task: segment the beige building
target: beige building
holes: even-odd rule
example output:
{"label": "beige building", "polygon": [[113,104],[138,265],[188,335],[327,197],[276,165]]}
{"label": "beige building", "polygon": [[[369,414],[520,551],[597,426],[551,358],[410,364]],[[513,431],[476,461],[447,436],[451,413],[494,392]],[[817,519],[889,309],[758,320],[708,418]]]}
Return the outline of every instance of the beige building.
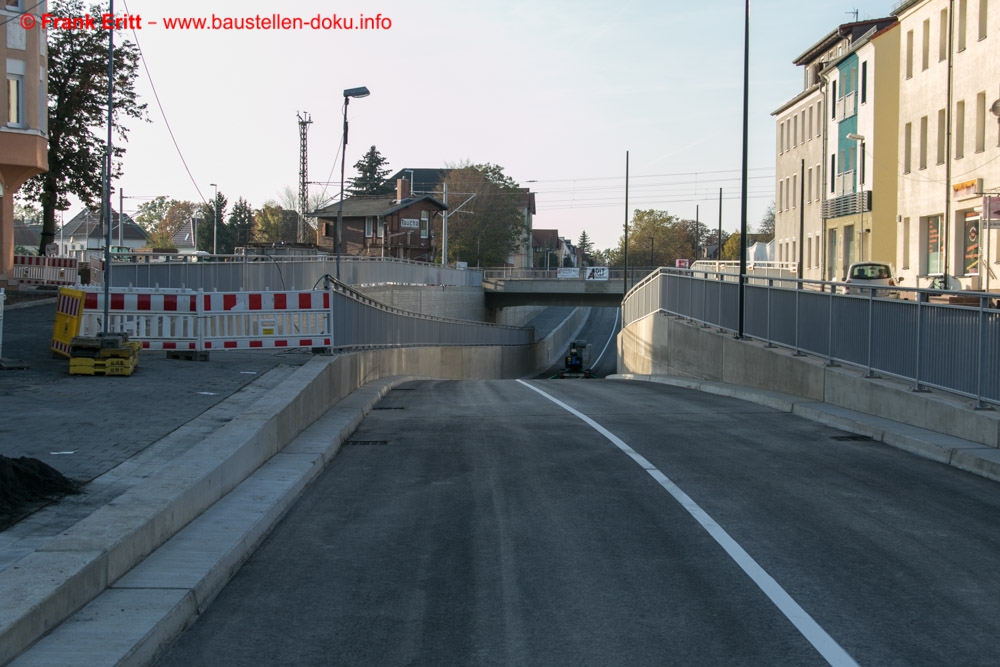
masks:
{"label": "beige building", "polygon": [[826,151],[827,185],[821,214],[824,222],[825,256],[825,275],[827,280],[840,281],[845,279],[850,265],[857,262],[874,261],[895,264],[897,228],[897,128],[899,112],[898,80],[899,32],[895,19],[889,18],[864,24],[864,32],[856,37],[841,55],[830,60],[822,74],[827,83],[830,114],[826,118]]}
{"label": "beige building", "polygon": [[[828,81],[832,70],[837,75],[836,64],[852,54],[855,43],[889,24],[891,20],[882,19],[844,24],[829,33],[794,60],[794,64],[803,69],[803,91],[771,114],[776,118],[775,250],[776,261],[801,263],[802,278],[817,280],[841,279],[829,261],[831,251],[839,258],[843,255],[843,245],[827,248],[828,235],[823,214],[825,200],[846,194],[835,188],[831,191],[831,176],[828,172],[827,153],[828,131],[840,125],[829,121],[841,121],[856,114],[856,107],[850,106],[850,116],[845,116],[843,87],[839,96]],[[854,132],[845,125],[844,132]],[[856,96],[850,95],[852,103]]]}
{"label": "beige building", "polygon": [[5,84],[0,95],[0,205],[0,286],[6,286],[13,265],[14,247],[13,196],[23,183],[31,177],[47,170],[47,109],[46,98],[47,64],[45,31],[38,27],[28,30],[22,27],[21,15],[29,12],[38,17],[46,11],[46,3],[26,0],[5,0],[0,6],[0,21],[5,27],[0,33],[0,68],[5,74]]}
{"label": "beige building", "polygon": [[930,287],[937,279],[953,289],[1000,289],[996,268],[1000,259],[1000,239],[995,229],[983,234],[983,193],[1000,194],[1000,5],[996,0],[911,0],[903,2],[894,12],[900,23],[900,85],[897,267],[906,280],[904,286]]}

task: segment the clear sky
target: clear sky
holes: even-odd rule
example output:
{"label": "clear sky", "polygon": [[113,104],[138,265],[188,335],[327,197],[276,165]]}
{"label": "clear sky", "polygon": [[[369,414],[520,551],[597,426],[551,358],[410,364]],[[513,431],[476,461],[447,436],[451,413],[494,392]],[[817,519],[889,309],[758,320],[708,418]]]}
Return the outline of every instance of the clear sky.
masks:
{"label": "clear sky", "polygon": [[[151,123],[132,127],[121,186],[126,196],[166,195],[178,199],[211,199],[214,182],[231,202],[242,196],[256,208],[288,187],[297,192],[299,139],[296,112],[309,112],[309,181],[330,181],[327,198],[338,196],[343,89],[367,85],[372,95],[351,102],[347,171],[371,145],[376,145],[392,169],[444,166],[465,161],[498,163],[517,182],[537,192],[536,228],[555,229],[575,242],[584,229],[599,249],[617,245],[625,218],[625,153],[630,152],[630,208],[657,208],[684,217],[719,224],[718,188],[723,190],[723,228],[739,229],[744,6],[739,0],[657,1],[385,0],[379,3],[350,0],[206,0],[178,3],[159,0],[115,0],[116,13],[141,17],[143,27],[127,34],[141,46],[147,68],[135,85],[150,108]],[[802,72],[791,61],[842,23],[888,15],[897,2],[890,0],[755,0],[751,6],[750,64],[749,223],[755,226],[774,197],[774,121],[771,112],[802,90]],[[274,15],[301,19],[380,17],[380,30],[167,30],[167,18],[270,18]],[[185,170],[156,101],[151,82],[193,178]],[[142,200],[126,200],[128,213]]]}

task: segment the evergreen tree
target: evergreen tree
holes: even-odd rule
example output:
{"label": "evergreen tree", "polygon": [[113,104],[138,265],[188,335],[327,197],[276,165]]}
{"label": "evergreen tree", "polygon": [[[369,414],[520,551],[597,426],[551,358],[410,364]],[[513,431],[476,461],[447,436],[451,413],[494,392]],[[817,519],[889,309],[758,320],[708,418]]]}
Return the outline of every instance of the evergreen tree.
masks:
{"label": "evergreen tree", "polygon": [[390,172],[389,167],[384,167],[388,162],[373,145],[365,155],[353,166],[358,172],[358,176],[351,180],[351,185],[347,190],[346,194],[350,196],[367,196],[388,195],[395,192],[395,185],[387,182],[386,178]]}
{"label": "evergreen tree", "polygon": [[593,247],[593,243],[590,239],[586,231],[582,231],[577,243],[577,247],[585,264],[592,262],[594,249]]}

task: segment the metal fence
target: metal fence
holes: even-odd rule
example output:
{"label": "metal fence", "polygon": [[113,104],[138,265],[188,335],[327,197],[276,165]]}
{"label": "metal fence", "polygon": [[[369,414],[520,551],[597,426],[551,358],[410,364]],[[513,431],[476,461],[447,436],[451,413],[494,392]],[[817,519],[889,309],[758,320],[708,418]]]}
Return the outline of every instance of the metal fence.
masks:
{"label": "metal fence", "polygon": [[[928,386],[975,398],[981,408],[985,402],[1000,404],[1000,312],[997,294],[895,288],[902,298],[879,298],[874,289],[864,289],[862,295],[837,293],[842,284],[817,281],[757,277],[746,281],[744,299],[744,333],[750,337],[827,359],[829,363],[843,363],[862,367],[870,377],[880,373],[912,381],[916,391]],[[686,318],[730,332],[738,331],[739,284],[731,275],[660,269],[632,288],[623,302],[624,327],[657,312]]]}
{"label": "metal fence", "polygon": [[112,288],[107,326],[103,325],[104,290],[96,287],[64,291],[81,302],[75,334],[93,336],[101,332],[125,332],[151,350],[187,350],[200,352],[225,349],[265,349],[298,347],[344,349],[423,346],[499,346],[526,345],[534,342],[534,329],[422,315],[387,306],[371,299],[345,285],[335,283],[327,290],[264,292],[213,292],[166,288]]}
{"label": "metal fence", "polygon": [[[323,284],[324,276],[337,276],[336,258],[328,255],[305,256],[297,255],[193,256],[167,254],[163,255],[144,255],[137,262],[113,262],[110,285],[117,287],[214,289],[220,291],[307,290]],[[461,286],[478,287],[482,285],[482,274],[478,271],[447,268],[427,263],[388,258],[342,257],[340,263],[340,281],[349,285],[398,284]]]}

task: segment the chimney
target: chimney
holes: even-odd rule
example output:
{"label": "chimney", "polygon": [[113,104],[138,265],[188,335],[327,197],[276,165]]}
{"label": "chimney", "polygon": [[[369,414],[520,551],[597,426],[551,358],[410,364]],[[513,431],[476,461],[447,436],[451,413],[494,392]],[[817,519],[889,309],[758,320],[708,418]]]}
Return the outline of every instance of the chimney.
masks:
{"label": "chimney", "polygon": [[401,178],[396,180],[396,189],[397,201],[401,201],[410,198],[411,195],[409,179]]}

